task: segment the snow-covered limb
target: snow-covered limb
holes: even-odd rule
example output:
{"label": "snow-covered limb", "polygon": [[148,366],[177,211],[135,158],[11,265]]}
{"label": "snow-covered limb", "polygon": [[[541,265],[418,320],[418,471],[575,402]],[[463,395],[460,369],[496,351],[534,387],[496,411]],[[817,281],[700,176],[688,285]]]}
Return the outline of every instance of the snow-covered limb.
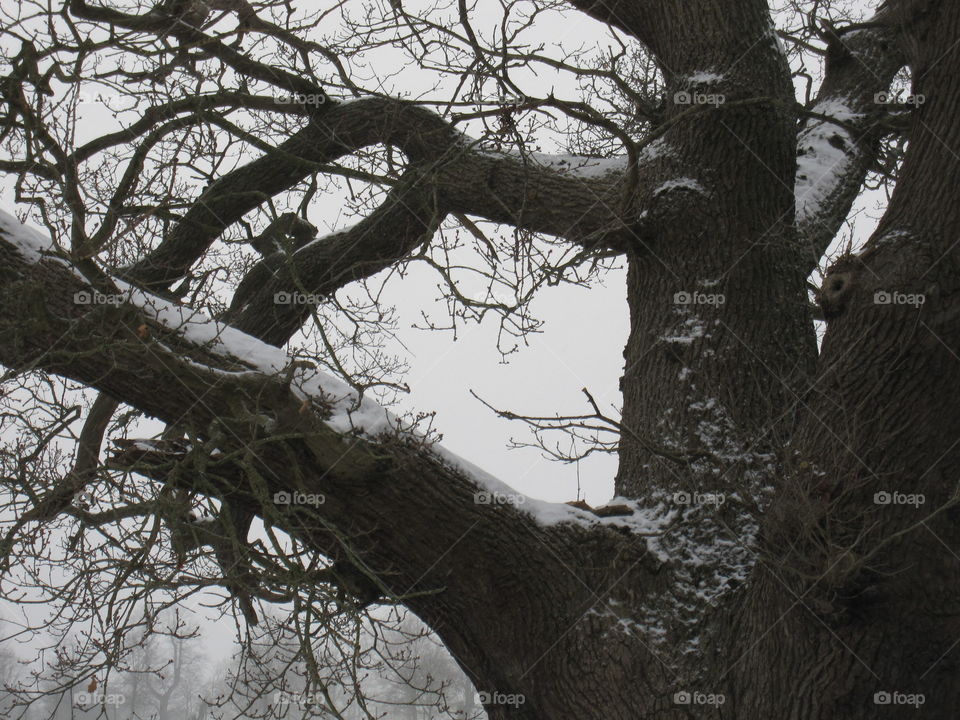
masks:
{"label": "snow-covered limb", "polygon": [[798,138],[798,165],[795,188],[796,200],[796,222],[802,227],[817,219],[817,215],[827,201],[839,191],[843,183],[850,180],[849,168],[862,154],[854,139],[844,126],[863,117],[852,112],[841,99],[835,98],[814,107],[814,113],[827,116],[831,120],[819,120],[808,125]]}
{"label": "snow-covered limb", "polygon": [[682,177],[666,181],[658,185],[653,191],[654,196],[663,193],[678,189],[686,190],[703,195],[707,195],[707,191],[699,181],[689,177]]}
{"label": "snow-covered limb", "polygon": [[[249,365],[252,371],[267,377],[278,377],[289,367],[293,369],[289,387],[300,401],[318,401],[318,405],[330,409],[323,421],[327,426],[344,435],[363,437],[375,442],[390,436],[422,443],[425,439],[413,428],[406,428],[398,418],[367,395],[359,397],[357,391],[346,382],[313,366],[293,364],[285,352],[199,313],[126,285],[131,303],[186,340],[213,351],[227,359]],[[652,511],[621,499],[610,502],[626,505],[634,510],[631,516],[601,517],[565,503],[555,503],[529,497],[465,459],[434,443],[423,450],[476,485],[475,500],[482,504],[507,504],[528,515],[544,526],[566,523],[575,523],[587,527],[598,524],[624,527],[643,535],[656,535],[672,518],[672,514],[660,508]],[[211,371],[222,372],[219,368],[207,367]]]}
{"label": "snow-covered limb", "polygon": [[718,73],[712,70],[702,70],[689,75],[684,79],[688,82],[697,85],[707,85],[721,82],[724,78],[723,74]]}
{"label": "snow-covered limb", "polygon": [[[138,383],[137,396],[128,400],[163,419],[168,411],[150,400],[163,388],[188,379],[202,383],[232,384],[239,387],[285,383],[290,389],[290,402],[322,409],[324,425],[347,439],[362,438],[370,443],[409,442],[423,446],[426,439],[407,427],[369,396],[360,397],[349,384],[317,368],[293,362],[282,349],[272,346],[204,314],[146,292],[117,279],[121,297],[102,306],[105,312],[119,314],[124,307],[135,309],[139,317],[128,322],[145,324],[150,328],[137,353],[157,368],[176,368],[176,377],[167,377],[154,388]],[[544,526],[571,523],[586,527],[598,525],[618,525],[645,535],[655,534],[670,518],[667,512],[641,510],[632,503],[633,515],[603,518],[564,503],[552,503],[528,497],[464,459],[438,445],[426,446],[422,449],[440,466],[461,475],[472,487],[473,500],[479,505],[508,505]],[[38,265],[54,251],[48,238],[0,210],[0,243],[16,253],[23,268]],[[67,302],[83,290],[62,283],[59,291]],[[76,324],[93,306],[70,303],[77,316],[69,320]],[[63,373],[82,381],[87,379],[85,370]],[[65,270],[63,259],[57,258],[57,271]],[[98,383],[108,386],[112,383],[109,374]],[[116,376],[122,375],[122,364],[116,370]],[[82,279],[70,274],[77,284]],[[213,405],[212,398],[201,405]]]}
{"label": "snow-covered limb", "polygon": [[798,162],[795,186],[796,222],[801,242],[809,249],[808,261],[811,272],[841,227],[861,190],[868,171],[875,161],[881,139],[887,131],[882,122],[888,110],[882,101],[903,61],[895,39],[895,25],[885,23],[886,9],[871,20],[866,28],[843,34],[836,39],[831,55],[842,59],[828,63],[826,74],[808,117],[799,129],[797,152]]}
{"label": "snow-covered limb", "polygon": [[51,238],[37,230],[21,223],[16,217],[0,209],[0,230],[6,241],[14,245],[26,259],[32,262],[37,262],[45,257],[55,256],[57,252],[56,247]]}
{"label": "snow-covered limb", "polygon": [[[126,276],[151,289],[170,285],[181,278],[225,229],[262,204],[262,197],[278,195],[306,177],[317,167],[372,145],[383,143],[400,150],[409,161],[407,170],[419,169],[414,185],[423,186],[420,190],[443,198],[441,213],[456,212],[558,236],[573,242],[597,242],[598,230],[616,226],[617,171],[623,163],[619,160],[601,161],[590,158],[572,158],[554,168],[548,158],[542,165],[510,153],[481,152],[476,142],[438,114],[414,103],[383,97],[361,97],[349,103],[330,104],[324,114],[263,155],[216,179],[201,195],[159,245],[129,268]],[[377,255],[365,252],[363,243],[349,252],[350,258],[369,263]],[[316,242],[303,255],[323,251]],[[543,196],[555,199],[548,207],[540,207]],[[408,245],[397,241],[398,252]]]}
{"label": "snow-covered limb", "polygon": [[[527,498],[462,458],[399,428],[387,411],[369,398],[358,399],[350,386],[315,369],[289,362],[284,352],[208,318],[126,285],[120,287],[120,299],[96,305],[75,302],[75,295],[92,289],[61,263],[43,259],[41,238],[6,219],[0,234],[0,364],[54,373],[92,387],[186,432],[192,442],[119,442],[110,464],[164,483],[175,476],[178,487],[211,496],[246,514],[257,515],[334,564],[361,568],[376,594],[404,604],[438,631],[457,656],[479,664],[489,652],[494,686],[502,686],[498,668],[508,667],[506,648],[524,627],[506,625],[483,589],[508,589],[541,602],[572,623],[594,599],[583,588],[610,584],[629,575],[639,591],[668,582],[663,560],[647,548],[677,515],[665,506],[646,509],[624,500],[628,514],[606,518],[584,509]],[[548,582],[526,570],[529,564],[551,574]],[[288,498],[300,495],[324,500],[297,505]],[[199,459],[203,472],[190,472]]]}

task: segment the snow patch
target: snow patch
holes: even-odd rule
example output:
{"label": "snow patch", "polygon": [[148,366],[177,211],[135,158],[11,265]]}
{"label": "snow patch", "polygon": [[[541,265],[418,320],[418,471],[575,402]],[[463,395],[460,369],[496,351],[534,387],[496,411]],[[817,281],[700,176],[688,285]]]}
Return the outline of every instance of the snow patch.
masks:
{"label": "snow patch", "polygon": [[880,236],[872,240],[873,244],[877,246],[890,244],[895,245],[911,240],[913,236],[911,232],[902,229],[898,229],[887,232]]}
{"label": "snow patch", "polygon": [[724,75],[709,71],[700,71],[687,76],[687,80],[691,83],[698,84],[714,84],[720,82],[724,79]]}
{"label": "snow patch", "polygon": [[584,178],[598,178],[614,173],[622,173],[626,171],[627,165],[627,158],[623,156],[608,158],[591,158],[573,155],[554,155],[538,153],[530,153],[524,156],[542,166]]}
{"label": "snow patch", "polygon": [[42,260],[53,261],[64,266],[75,276],[85,282],[89,282],[80,270],[66,259],[61,251],[48,235],[30,226],[23,224],[13,215],[0,210],[0,232],[18,251],[29,263],[36,264]]}
{"label": "snow patch", "polygon": [[[851,134],[844,128],[827,120],[814,123],[803,132],[799,140],[795,189],[797,223],[802,224],[814,218],[826,202],[843,183],[846,173],[857,151],[857,147]],[[843,121],[854,120],[861,116],[851,111],[842,99],[832,99],[816,105],[813,111]]]}
{"label": "snow patch", "polygon": [[346,234],[355,227],[355,225],[348,228],[326,234],[321,236],[319,235],[295,251],[295,255],[303,252],[310,247],[317,244],[323,244],[332,242],[335,237],[342,236]]}
{"label": "snow patch", "polygon": [[23,224],[14,216],[0,209],[0,230],[27,260],[33,263],[39,262],[44,257],[56,253],[57,249],[50,237],[29,226]]}
{"label": "snow patch", "polygon": [[191,343],[209,348],[214,353],[244,362],[263,374],[278,374],[288,363],[286,353],[281,349],[262,342],[229,326],[215,320],[196,310],[170,302],[141,290],[121,280],[113,280],[129,298],[129,302],[165,327],[175,332]]}
{"label": "snow patch", "polygon": [[775,24],[771,21],[770,22],[768,33],[768,38],[772,43],[777,51],[782,57],[787,58],[787,49],[782,39],[777,32]]}
{"label": "snow patch", "polygon": [[707,194],[706,190],[696,179],[686,177],[669,180],[662,183],[653,190],[653,196],[676,189],[686,189],[703,195]]}
{"label": "snow patch", "polygon": [[675,154],[673,150],[665,138],[661,137],[642,147],[638,156],[638,161],[646,163],[650,162],[662,157],[669,157]]}
{"label": "snow patch", "polygon": [[852,122],[864,118],[863,114],[852,111],[847,103],[846,98],[829,98],[820,102],[813,108],[813,112],[832,118],[840,122]]}
{"label": "snow patch", "polygon": [[[204,371],[235,375],[250,373],[273,376],[290,371],[292,362],[284,350],[270,345],[195,310],[145,292],[122,280],[113,280],[128,302],[161,325],[193,344],[237,363],[247,365],[251,370],[234,372],[190,361]],[[611,499],[610,504],[626,505],[634,511],[630,516],[601,517],[564,503],[555,503],[524,496],[508,485],[465,459],[438,445],[433,445],[428,449],[437,459],[475,483],[480,490],[514,499],[513,505],[542,525],[573,523],[586,527],[601,525],[623,527],[637,534],[656,535],[675,518],[676,512],[662,503],[651,507],[640,507],[636,501],[620,498]],[[316,399],[331,407],[331,414],[324,422],[339,433],[354,433],[374,439],[387,433],[407,432],[395,416],[370,397],[358,395],[357,390],[342,380],[310,366],[295,366],[290,374],[290,386],[295,396],[306,401]],[[23,225],[14,217],[0,210],[0,230],[29,260],[38,261],[53,247],[51,240],[36,230]],[[146,451],[156,449],[152,442],[141,440],[136,447]]]}
{"label": "snow patch", "polygon": [[133,446],[137,449],[146,452],[151,452],[157,450],[159,447],[159,443],[148,439],[138,439],[134,441]]}
{"label": "snow patch", "polygon": [[668,335],[662,335],[659,339],[665,342],[669,343],[685,345],[690,345],[696,340],[707,336],[705,323],[700,318],[694,317],[689,317]]}
{"label": "snow patch", "polygon": [[321,399],[332,406],[332,415],[325,421],[328,426],[341,433],[352,432],[372,438],[395,430],[400,426],[397,418],[373,399],[365,395],[360,397],[357,390],[341,379],[312,367],[300,367],[294,372],[290,387],[296,396],[302,400]]}

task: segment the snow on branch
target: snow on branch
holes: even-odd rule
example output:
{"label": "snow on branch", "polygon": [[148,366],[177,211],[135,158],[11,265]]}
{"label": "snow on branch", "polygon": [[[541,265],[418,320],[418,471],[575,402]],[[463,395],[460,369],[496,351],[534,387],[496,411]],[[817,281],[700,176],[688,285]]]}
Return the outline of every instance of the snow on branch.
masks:
{"label": "snow on branch", "polygon": [[[187,347],[204,351],[203,358],[214,359],[213,363],[190,361],[191,366],[208,375],[249,375],[284,379],[297,399],[328,410],[323,423],[338,434],[374,442],[406,435],[434,460],[468,480],[475,487],[473,501],[479,505],[508,505],[544,526],[568,523],[588,527],[603,525],[619,526],[638,534],[657,536],[674,518],[664,507],[642,508],[634,501],[618,498],[610,502],[626,506],[633,513],[603,517],[580,507],[530,498],[451,451],[429,442],[413,428],[408,427],[372,398],[360,395],[348,383],[301,361],[294,361],[282,349],[272,346],[191,308],[176,304],[119,280],[113,280],[121,294],[115,303],[133,306],[144,316],[184,342]],[[23,225],[12,216],[0,210],[0,243],[12,247],[29,266],[54,259],[60,265],[69,265],[62,256],[51,257],[55,246],[43,233]],[[173,355],[175,350],[160,343],[159,347]],[[73,287],[63,284],[65,294],[73,292]],[[111,372],[123,372],[114,366]]]}
{"label": "snow on branch", "polygon": [[827,118],[814,122],[803,131],[798,140],[798,162],[795,187],[797,224],[801,226],[815,219],[824,205],[846,181],[851,163],[861,150],[843,123],[859,119],[860,115],[851,111],[841,99],[834,98],[816,106],[812,111]]}
{"label": "snow on branch", "polygon": [[31,262],[39,262],[42,258],[56,255],[57,248],[50,238],[33,228],[22,224],[12,215],[0,209],[0,230],[4,235],[7,241],[15,246],[23,256]]}

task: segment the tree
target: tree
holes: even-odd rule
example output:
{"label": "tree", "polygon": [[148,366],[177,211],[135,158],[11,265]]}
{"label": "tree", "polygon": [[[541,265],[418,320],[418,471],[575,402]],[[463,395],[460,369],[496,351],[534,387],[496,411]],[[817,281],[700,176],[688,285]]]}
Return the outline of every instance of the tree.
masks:
{"label": "tree", "polygon": [[[17,175],[15,191],[47,230],[38,234],[5,215],[0,226],[0,350],[16,437],[5,459],[13,514],[3,549],[29,572],[54,556],[40,539],[59,523],[72,538],[63,552],[84,582],[57,596],[77,609],[92,597],[141,606],[161,591],[176,599],[214,585],[246,609],[251,602],[291,602],[307,639],[330,612],[362,614],[372,601],[404,604],[435,631],[474,683],[491,718],[785,717],[809,719],[900,717],[908,704],[935,718],[951,718],[958,701],[957,529],[960,339],[953,282],[958,275],[960,5],[946,0],[887,0],[862,19],[823,2],[609,0],[502,4],[488,27],[478,6],[340,6],[328,12],[269,2],[164,3],[152,8],[71,0],[59,12],[27,2],[5,12],[6,75],[2,170]],[[508,487],[444,452],[422,427],[383,414],[372,397],[399,387],[398,366],[378,345],[391,316],[377,301],[375,280],[416,262],[432,266],[446,281],[453,319],[500,312],[505,330],[521,334],[536,327],[525,302],[545,283],[588,283],[612,263],[626,263],[629,322],[619,415],[588,399],[585,414],[522,418],[538,432],[566,431],[584,452],[617,451],[616,500],[605,509],[516,502]],[[306,219],[330,177],[364,184],[346,205],[363,219],[331,234],[272,242],[261,234],[287,211]],[[811,310],[808,282],[866,186],[888,189],[883,216],[866,245],[832,260]],[[608,25],[607,43],[596,54],[529,44],[524,32],[553,14]],[[414,100],[398,98],[385,76],[365,81],[368,54],[379,47],[414,60],[438,78]],[[117,131],[81,141],[72,112],[89,80],[109,89],[108,108],[137,116]],[[54,460],[80,410],[49,377],[97,391],[68,470]],[[576,78],[579,91],[539,92],[529,79],[546,68]],[[125,437],[145,415],[166,423],[164,435],[147,441]],[[464,258],[488,282],[480,298],[460,292]],[[238,285],[241,266],[259,277],[228,310],[222,298]],[[186,532],[192,559],[165,551],[164,538]],[[536,144],[566,137],[571,154],[540,155]],[[110,664],[110,646],[81,659]],[[819,348],[813,316],[819,311],[827,326]],[[266,539],[250,537],[253,517],[262,519]],[[107,435],[116,440],[104,464],[98,461]]]}
{"label": "tree", "polygon": [[171,629],[145,637],[138,645],[123,669],[124,673],[119,682],[113,683],[112,688],[117,696],[124,698],[117,713],[119,717],[140,717],[164,720],[171,718],[189,718],[193,698],[198,695],[198,678],[202,677],[204,657],[197,655],[198,646],[189,643],[190,635],[177,627],[182,625],[178,618],[164,617]]}

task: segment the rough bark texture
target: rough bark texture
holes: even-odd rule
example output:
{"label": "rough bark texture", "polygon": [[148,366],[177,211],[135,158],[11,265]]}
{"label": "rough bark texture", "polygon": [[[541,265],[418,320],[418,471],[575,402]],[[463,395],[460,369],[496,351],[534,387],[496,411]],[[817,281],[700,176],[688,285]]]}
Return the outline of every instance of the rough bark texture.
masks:
{"label": "rough bark texture", "polygon": [[[840,259],[825,280],[823,302],[831,318],[814,384],[792,450],[808,469],[792,474],[792,491],[776,499],[765,528],[769,558],[740,612],[744,639],[756,636],[760,627],[773,628],[766,637],[736,644],[745,655],[736,693],[752,706],[796,718],[903,717],[912,710],[894,706],[863,710],[877,691],[925,695],[924,717],[950,718],[960,698],[956,677],[958,546],[956,499],[960,417],[957,413],[958,350],[957,301],[957,195],[960,161],[954,151],[960,138],[956,117],[960,86],[960,54],[956,46],[960,25],[958,7],[949,3],[915,3],[905,8],[906,40],[918,93],[928,93],[910,131],[911,144],[896,191],[880,227],[859,256]],[[777,701],[777,684],[788,680],[818,692],[804,692],[785,714]],[[923,505],[876,504],[875,493],[924,494]],[[926,298],[921,307],[884,302],[884,293],[920,293]]]}
{"label": "rough bark texture", "polygon": [[[643,505],[681,511],[664,535],[653,540],[609,525],[544,525],[511,506],[475,504],[476,482],[416,444],[395,437],[378,441],[339,435],[323,422],[330,409],[295,397],[286,378],[214,371],[244,367],[185,342],[129,306],[79,307],[70,299],[87,285],[60,259],[29,263],[0,231],[0,363],[13,368],[37,367],[88,384],[230,451],[256,447],[246,460],[269,492],[293,488],[327,496],[305,525],[281,514],[268,519],[335,559],[349,557],[383,593],[402,600],[436,631],[481,691],[523,694],[521,707],[487,706],[491,718],[590,720],[699,717],[814,720],[912,716],[909,706],[877,704],[875,693],[923,694],[922,716],[949,719],[960,701],[957,590],[960,572],[955,469],[960,461],[960,249],[960,44],[960,4],[923,0],[888,3],[868,28],[837,36],[821,95],[798,127],[789,73],[763,0],[572,2],[574,6],[637,37],[657,56],[667,81],[666,130],[632,175],[587,179],[505,155],[477,152],[439,117],[411,105],[377,99],[330,107],[272,153],[213,184],[170,236],[127,274],[160,291],[185,274],[223,230],[264,198],[293,184],[314,166],[376,142],[394,143],[409,157],[409,168],[382,207],[354,228],[307,245],[229,321],[237,328],[279,346],[302,325],[305,309],[272,304],[273,293],[288,290],[328,293],[398,262],[423,243],[446,213],[468,213],[625,254],[631,330],[624,353],[623,424],[616,492]],[[820,294],[829,330],[818,357],[806,294],[806,275],[849,211],[885,129],[871,101],[906,60],[926,101],[914,113],[903,171],[883,223],[862,253],[836,262]],[[857,116],[843,129],[853,141],[817,210],[796,221],[797,154],[831,123],[818,111],[841,99]],[[251,475],[228,465],[213,473],[230,502],[260,512]],[[116,461],[165,482],[162,462],[176,454],[123,452]],[[699,108],[668,102],[677,93],[722,93],[724,104]],[[924,495],[923,506],[875,501],[882,492]],[[675,494],[723,494],[723,506],[678,501]],[[892,294],[925,296],[922,306],[882,301]],[[693,704],[678,703],[677,692],[693,693]],[[722,694],[722,706],[701,702]]]}

